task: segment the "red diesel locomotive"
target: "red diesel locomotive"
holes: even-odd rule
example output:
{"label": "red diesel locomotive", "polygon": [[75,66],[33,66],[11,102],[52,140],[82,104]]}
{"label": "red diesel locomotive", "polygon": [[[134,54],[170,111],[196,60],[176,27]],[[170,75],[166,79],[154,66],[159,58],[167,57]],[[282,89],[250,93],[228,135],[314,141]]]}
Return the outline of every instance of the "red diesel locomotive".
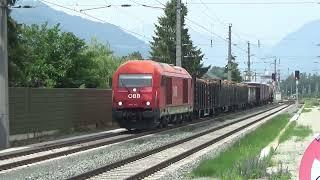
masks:
{"label": "red diesel locomotive", "polygon": [[184,68],[169,65],[148,60],[133,60],[125,63],[120,66],[115,73],[113,79],[113,107],[112,111],[113,115],[113,119],[117,121],[121,127],[129,129],[147,129],[159,126],[162,127],[167,126],[168,123],[181,122],[185,119],[191,119],[193,108],[193,90],[192,79],[189,73]]}
{"label": "red diesel locomotive", "polygon": [[149,60],[136,60],[126,62],[118,68],[113,77],[113,119],[117,121],[120,127],[128,129],[148,129],[156,127],[164,127],[172,123],[180,123],[183,121],[189,121],[195,118],[200,118],[206,116],[212,116],[216,114],[228,111],[232,111],[258,105],[269,103],[273,92],[269,85],[258,83],[249,83],[245,84],[219,80],[192,78],[185,69],[171,65],[156,62]]}

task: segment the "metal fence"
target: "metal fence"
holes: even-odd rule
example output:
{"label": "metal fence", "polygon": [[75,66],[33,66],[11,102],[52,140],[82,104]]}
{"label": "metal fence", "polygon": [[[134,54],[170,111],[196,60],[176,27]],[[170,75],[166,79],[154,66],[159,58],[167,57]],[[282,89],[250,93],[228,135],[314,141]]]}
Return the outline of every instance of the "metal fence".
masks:
{"label": "metal fence", "polygon": [[100,89],[62,89],[28,88],[9,88],[10,133],[11,135],[37,132],[55,130],[67,130],[77,128],[86,127],[91,125],[98,126],[112,126],[111,104],[112,94],[112,90]]}

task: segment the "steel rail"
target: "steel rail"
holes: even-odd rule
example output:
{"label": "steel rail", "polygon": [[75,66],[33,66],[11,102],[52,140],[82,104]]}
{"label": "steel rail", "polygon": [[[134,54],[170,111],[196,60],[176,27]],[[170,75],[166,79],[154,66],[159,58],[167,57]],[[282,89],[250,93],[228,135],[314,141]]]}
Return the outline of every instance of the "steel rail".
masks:
{"label": "steel rail", "polygon": [[230,136],[252,125],[257,123],[274,114],[288,107],[288,106],[285,107],[275,112],[268,115],[262,117],[254,121],[244,125],[231,131],[216,138],[212,140],[194,148],[167,160],[157,165],[151,167],[143,171],[128,178],[127,179],[127,180],[131,180],[142,179],[151,175],[158,171],[171,165],[172,164],[177,162],[189,156],[218,142],[225,139]]}
{"label": "steel rail", "polygon": [[[197,138],[221,129],[232,125],[243,121],[247,119],[267,112],[271,110],[280,107],[278,106],[272,108],[262,111],[263,112],[254,113],[245,117],[243,117],[235,121],[233,121],[229,123],[215,127],[209,130],[201,132],[192,136],[173,142],[157,148],[139,154],[119,161],[115,162],[99,168],[68,178],[71,180],[86,179],[101,174],[130,163],[146,157],[165,150],[169,148],[173,147],[186,142]],[[282,110],[289,106],[287,106],[278,110],[277,112]],[[268,116],[270,115],[268,115],[263,117],[263,119]]]}
{"label": "steel rail", "polygon": [[[194,121],[190,123],[191,122],[181,124],[176,126],[164,128],[165,129],[159,129],[151,131],[146,131],[136,134],[134,134],[130,136],[122,137],[110,140],[108,140],[79,147],[67,150],[39,156],[13,162],[1,165],[0,166],[0,172],[6,170],[18,167],[25,165],[31,164],[42,161],[75,153],[104,146],[113,144],[121,142],[138,138],[152,134],[154,134],[172,130],[182,128],[189,125],[194,126],[196,126],[203,123],[207,123],[209,121],[217,121],[234,116],[240,115],[248,112],[244,111],[241,111],[236,113],[224,114],[220,116],[214,118],[210,117]],[[53,147],[45,148],[47,147],[39,148],[43,151],[37,151],[39,152],[50,151],[48,150],[54,149],[60,148],[59,146],[55,148],[52,146]],[[24,154],[21,156],[31,155],[23,152],[19,152],[19,154]],[[80,144],[81,143],[74,142],[70,142],[74,145]],[[17,157],[21,157],[19,156],[14,156],[14,154],[12,154],[8,156]],[[256,110],[258,109],[251,109],[247,111],[251,111]],[[60,147],[67,147],[67,145],[64,145]],[[264,108],[266,107],[262,107],[260,108]],[[270,107],[268,107],[269,111]],[[37,152],[32,152],[35,153]]]}
{"label": "steel rail", "polygon": [[71,139],[64,141],[41,146],[32,147],[30,148],[17,150],[3,153],[0,153],[0,160],[3,160],[21,156],[28,155],[40,152],[47,151],[53,149],[65,147],[83,143],[87,142],[101,139],[106,138],[110,138],[112,137],[121,135],[127,132],[128,131],[123,131],[125,132],[120,132],[110,133],[95,135],[78,139]]}

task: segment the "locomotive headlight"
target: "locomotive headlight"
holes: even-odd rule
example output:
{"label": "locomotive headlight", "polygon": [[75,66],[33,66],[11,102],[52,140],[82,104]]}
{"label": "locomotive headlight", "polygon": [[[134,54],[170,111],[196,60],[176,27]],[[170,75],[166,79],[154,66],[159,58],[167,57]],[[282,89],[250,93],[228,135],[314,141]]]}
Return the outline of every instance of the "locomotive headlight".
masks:
{"label": "locomotive headlight", "polygon": [[123,103],[120,101],[118,103],[119,106],[122,106]]}
{"label": "locomotive headlight", "polygon": [[150,106],[151,103],[148,101],[146,103],[147,106]]}

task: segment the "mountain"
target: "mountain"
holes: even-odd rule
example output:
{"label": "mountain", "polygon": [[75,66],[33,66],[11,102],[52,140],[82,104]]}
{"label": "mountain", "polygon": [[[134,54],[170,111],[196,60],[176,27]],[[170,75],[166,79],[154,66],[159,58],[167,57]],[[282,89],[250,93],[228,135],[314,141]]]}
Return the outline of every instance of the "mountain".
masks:
{"label": "mountain", "polygon": [[[79,16],[72,15],[56,10],[45,4],[38,1],[31,1],[33,6],[36,8],[26,9],[12,9],[11,15],[18,23],[33,24],[42,24],[46,22],[50,25],[54,25],[59,23],[61,28],[63,31],[72,32],[79,37],[84,39],[88,42],[92,37],[96,37],[100,41],[104,43],[109,43],[111,48],[115,53],[117,55],[126,55],[135,51],[140,51],[144,57],[149,57],[149,48],[148,44],[134,36],[124,31],[118,27],[114,25],[107,23],[102,23],[86,19]],[[26,1],[23,2],[26,4]]]}
{"label": "mountain", "polygon": [[291,74],[295,70],[299,70],[303,72],[313,73],[317,71],[320,72],[320,64],[314,62],[320,62],[320,47],[318,44],[320,44],[320,36],[319,32],[320,28],[320,20],[314,21],[306,24],[299,29],[295,32],[289,34],[284,38],[277,44],[272,48],[269,54],[271,54],[281,58],[281,64],[284,65],[282,70],[285,70],[285,74],[287,74],[287,69],[289,66]]}

